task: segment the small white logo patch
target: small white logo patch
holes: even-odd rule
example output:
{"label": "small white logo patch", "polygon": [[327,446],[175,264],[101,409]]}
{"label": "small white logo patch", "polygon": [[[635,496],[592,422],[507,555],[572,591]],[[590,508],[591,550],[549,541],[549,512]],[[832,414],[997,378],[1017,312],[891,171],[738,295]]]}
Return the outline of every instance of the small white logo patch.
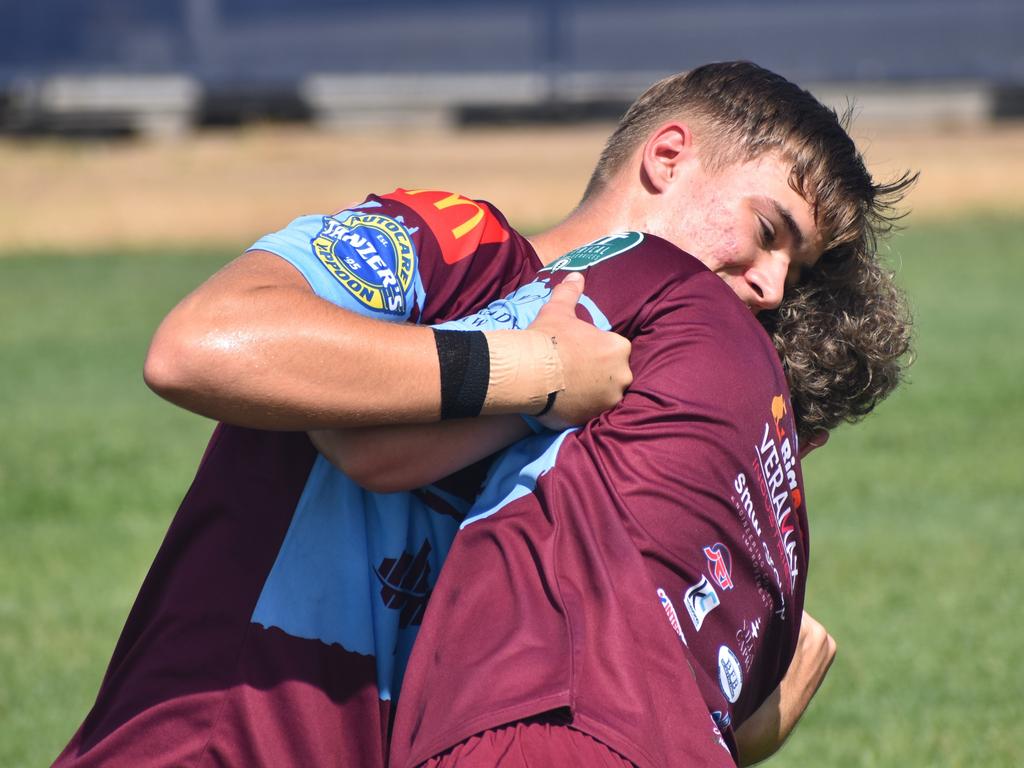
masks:
{"label": "small white logo patch", "polygon": [[735,653],[728,647],[723,645],[719,650],[718,660],[720,688],[728,701],[734,704],[738,699],[742,689],[742,672],[739,660]]}
{"label": "small white logo patch", "polygon": [[699,582],[686,590],[684,597],[684,604],[696,630],[700,631],[703,622],[708,613],[720,604],[720,600],[710,581],[703,575]]}

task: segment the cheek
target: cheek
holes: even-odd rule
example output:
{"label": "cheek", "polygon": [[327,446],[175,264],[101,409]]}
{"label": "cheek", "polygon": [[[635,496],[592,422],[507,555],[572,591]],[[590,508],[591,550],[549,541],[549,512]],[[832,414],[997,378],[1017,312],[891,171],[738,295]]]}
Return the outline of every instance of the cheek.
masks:
{"label": "cheek", "polygon": [[699,236],[704,251],[717,268],[725,268],[739,264],[742,260],[741,251],[741,241],[735,216],[731,216],[724,207],[719,207],[712,210],[705,222],[705,226]]}

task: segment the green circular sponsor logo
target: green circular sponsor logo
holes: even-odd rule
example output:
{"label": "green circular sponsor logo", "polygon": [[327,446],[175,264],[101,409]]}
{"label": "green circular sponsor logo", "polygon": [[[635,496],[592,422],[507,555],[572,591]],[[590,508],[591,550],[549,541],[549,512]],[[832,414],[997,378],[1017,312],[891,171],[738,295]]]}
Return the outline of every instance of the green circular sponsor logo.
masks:
{"label": "green circular sponsor logo", "polygon": [[557,259],[541,271],[546,272],[569,271],[582,271],[602,261],[609,259],[633,248],[642,242],[644,235],[639,232],[630,231],[605,236],[569,252]]}

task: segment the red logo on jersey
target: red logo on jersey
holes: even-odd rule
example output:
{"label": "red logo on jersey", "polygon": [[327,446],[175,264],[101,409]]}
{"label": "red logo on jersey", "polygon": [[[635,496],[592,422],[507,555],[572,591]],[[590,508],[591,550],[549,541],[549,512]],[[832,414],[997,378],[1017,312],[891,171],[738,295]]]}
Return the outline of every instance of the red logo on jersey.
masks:
{"label": "red logo on jersey", "polygon": [[729,590],[733,589],[734,585],[731,575],[731,554],[726,546],[720,542],[710,546],[703,547],[703,551],[709,562],[708,569],[715,581],[722,589]]}
{"label": "red logo on jersey", "polygon": [[426,223],[438,240],[445,263],[454,264],[470,255],[482,245],[503,243],[509,239],[509,233],[488,207],[460,195],[436,190],[406,190],[400,188],[382,197],[399,202],[413,209]]}

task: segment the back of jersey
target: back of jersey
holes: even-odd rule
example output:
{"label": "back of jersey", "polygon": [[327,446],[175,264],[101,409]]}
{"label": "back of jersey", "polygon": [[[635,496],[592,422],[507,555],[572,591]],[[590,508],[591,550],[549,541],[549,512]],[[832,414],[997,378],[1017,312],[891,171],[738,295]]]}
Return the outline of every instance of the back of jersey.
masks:
{"label": "back of jersey", "polygon": [[624,232],[577,250],[554,263],[508,301],[533,302],[572,270],[586,271],[586,292],[578,313],[631,338],[634,381],[621,405],[581,429],[536,435],[511,448],[495,466],[485,491],[469,513],[435,589],[407,674],[393,745],[394,765],[414,764],[479,731],[556,708],[569,708],[576,726],[640,765],[732,765],[719,733],[731,744],[731,724],[741,722],[777,685],[795,648],[807,555],[802,491],[783,372],[769,340],[749,311],[719,278],[690,256],[653,236]]}

